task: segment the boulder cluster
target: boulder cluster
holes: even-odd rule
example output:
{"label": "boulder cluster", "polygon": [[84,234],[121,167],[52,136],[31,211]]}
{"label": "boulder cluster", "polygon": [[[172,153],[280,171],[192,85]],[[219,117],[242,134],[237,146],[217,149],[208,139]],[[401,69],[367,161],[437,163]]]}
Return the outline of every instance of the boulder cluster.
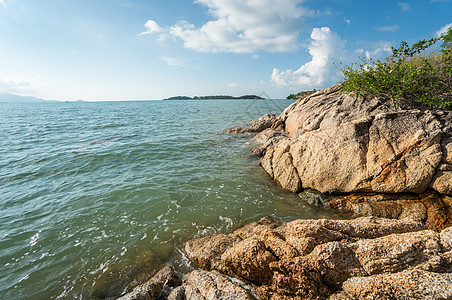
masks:
{"label": "boulder cluster", "polygon": [[422,222],[411,220],[400,220],[371,217],[364,217],[351,220],[297,220],[283,224],[266,216],[258,221],[247,225],[229,234],[222,234],[204,237],[187,242],[185,248],[187,255],[201,270],[196,270],[184,276],[182,282],[170,266],[165,267],[150,280],[122,298],[122,300],[151,299],[168,299],[172,300],[195,299],[388,299],[452,299],[452,226],[439,232],[428,230]]}
{"label": "boulder cluster", "polygon": [[299,194],[300,198],[312,204],[349,212],[356,218],[352,220],[297,220],[284,224],[267,217],[238,229],[231,233],[214,235],[188,241],[185,246],[185,253],[199,269],[183,276],[182,281],[170,266],[165,267],[148,282],[126,295],[123,299],[266,299],[270,300],[289,299],[452,299],[452,111],[394,110],[378,98],[366,99],[341,92],[338,84],[292,103],[281,115],[267,115],[243,125],[227,129],[228,133],[257,133],[253,140],[260,145],[253,150],[264,170],[284,189]]}

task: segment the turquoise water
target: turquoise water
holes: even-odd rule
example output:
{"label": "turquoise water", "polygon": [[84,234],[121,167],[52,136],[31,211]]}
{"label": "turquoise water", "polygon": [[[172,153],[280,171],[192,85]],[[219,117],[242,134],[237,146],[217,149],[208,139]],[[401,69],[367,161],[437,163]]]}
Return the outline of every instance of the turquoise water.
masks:
{"label": "turquoise water", "polygon": [[207,100],[203,101],[154,101],[132,102],[10,104],[0,104],[0,265],[0,299],[84,299],[114,297],[148,276],[163,263],[172,262],[181,272],[191,267],[183,252],[183,242],[189,239],[219,232],[227,232],[240,225],[268,215],[284,221],[303,218],[337,217],[334,213],[307,206],[298,196],[285,192],[273,183],[249,153],[253,145],[248,137],[221,133],[225,128],[260,116],[266,113],[280,113],[290,102],[283,100],[260,101],[246,100]]}

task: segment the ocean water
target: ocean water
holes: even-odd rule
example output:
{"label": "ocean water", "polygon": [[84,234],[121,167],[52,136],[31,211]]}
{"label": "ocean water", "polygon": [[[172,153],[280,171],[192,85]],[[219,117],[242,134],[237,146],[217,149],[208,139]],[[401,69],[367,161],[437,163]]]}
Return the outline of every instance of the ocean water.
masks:
{"label": "ocean water", "polygon": [[238,226],[268,215],[283,221],[299,218],[341,217],[333,212],[309,206],[297,196],[280,189],[264,172],[250,152],[254,145],[248,136],[222,133],[225,128],[259,117],[266,113],[279,113],[292,102],[285,100],[202,100],[196,101],[89,102],[66,103],[0,104],[0,299],[86,299],[114,297],[146,279],[158,268],[166,263],[173,263],[181,273],[192,268],[183,251],[183,243],[189,239],[222,232],[229,232]]}

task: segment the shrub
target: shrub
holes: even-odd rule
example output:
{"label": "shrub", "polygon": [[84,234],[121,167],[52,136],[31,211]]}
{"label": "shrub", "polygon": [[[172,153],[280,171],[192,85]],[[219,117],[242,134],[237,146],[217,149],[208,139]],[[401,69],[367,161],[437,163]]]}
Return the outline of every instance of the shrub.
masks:
{"label": "shrub", "polygon": [[[394,108],[418,108],[422,109],[437,108],[452,109],[452,49],[444,37],[452,32],[450,29],[447,34],[439,38],[425,39],[414,44],[410,47],[407,42],[401,42],[399,49],[392,47],[392,55],[383,60],[361,57],[361,63],[354,63],[350,66],[342,64],[342,69],[345,79],[342,85],[342,90],[346,92],[355,92],[358,96],[379,97],[388,101]],[[440,40],[444,40],[443,47],[440,51],[428,54],[426,50]]]}

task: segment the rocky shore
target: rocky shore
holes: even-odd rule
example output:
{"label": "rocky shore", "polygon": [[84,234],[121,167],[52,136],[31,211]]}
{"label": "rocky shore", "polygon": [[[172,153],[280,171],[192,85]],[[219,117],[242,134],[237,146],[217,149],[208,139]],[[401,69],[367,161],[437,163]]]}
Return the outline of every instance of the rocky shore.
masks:
{"label": "rocky shore", "polygon": [[299,195],[301,199],[312,204],[351,213],[356,218],[352,220],[297,220],[284,224],[267,217],[238,229],[229,234],[220,234],[187,241],[184,253],[200,268],[180,278],[169,265],[145,283],[120,299],[380,299],[452,299],[452,113],[448,111],[393,110],[378,98],[366,99],[342,93],[337,85],[313,94],[292,104],[280,115],[267,115],[243,125],[227,129],[231,133],[258,133],[253,139],[259,145],[252,152],[260,158],[260,165],[281,187]]}

